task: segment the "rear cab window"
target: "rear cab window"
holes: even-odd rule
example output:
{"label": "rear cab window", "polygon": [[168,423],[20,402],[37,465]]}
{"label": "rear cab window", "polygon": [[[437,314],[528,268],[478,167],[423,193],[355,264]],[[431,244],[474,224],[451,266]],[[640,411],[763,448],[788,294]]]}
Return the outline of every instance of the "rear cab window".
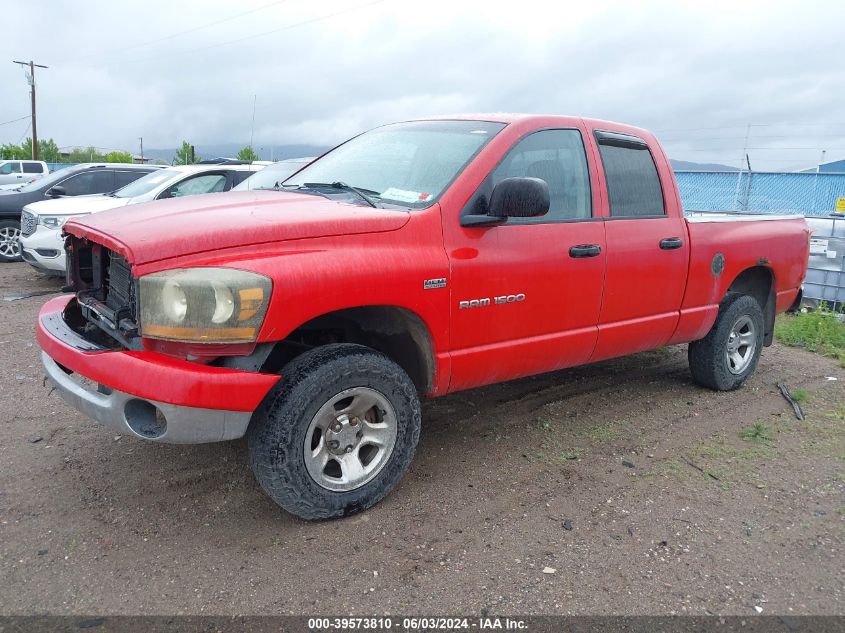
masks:
{"label": "rear cab window", "polygon": [[609,197],[610,218],[662,217],[666,215],[663,191],[654,159],[646,142],[638,137],[632,135],[601,131],[596,131],[595,135],[604,169]]}
{"label": "rear cab window", "polygon": [[23,169],[23,173],[36,174],[40,174],[44,172],[43,166],[39,163],[35,162],[22,162]]}

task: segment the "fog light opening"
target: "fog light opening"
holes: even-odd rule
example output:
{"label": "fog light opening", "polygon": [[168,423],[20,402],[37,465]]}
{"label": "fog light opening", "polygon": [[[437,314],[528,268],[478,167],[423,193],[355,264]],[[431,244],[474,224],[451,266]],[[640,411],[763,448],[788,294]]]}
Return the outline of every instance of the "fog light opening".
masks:
{"label": "fog light opening", "polygon": [[138,435],[148,439],[154,439],[162,436],[166,432],[167,424],[164,414],[156,407],[147,401],[136,399],[128,401],[125,405],[124,410],[124,416],[129,427]]}

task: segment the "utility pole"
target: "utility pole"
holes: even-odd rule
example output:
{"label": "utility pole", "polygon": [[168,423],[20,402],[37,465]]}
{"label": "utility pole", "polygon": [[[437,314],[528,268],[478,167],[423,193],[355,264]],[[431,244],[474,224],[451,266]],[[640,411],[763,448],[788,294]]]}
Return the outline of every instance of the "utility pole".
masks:
{"label": "utility pole", "polygon": [[254,95],[254,100],[252,116],[252,120],[250,140],[249,147],[252,148],[253,146],[254,132],[255,116],[257,100],[257,94]]}
{"label": "utility pole", "polygon": [[27,76],[31,89],[31,115],[32,137],[32,160],[38,160],[37,126],[36,123],[36,94],[35,67],[47,69],[48,67],[44,65],[36,64],[31,60],[28,62],[12,61],[22,67],[29,66],[29,72]]}
{"label": "utility pole", "polygon": [[140,145],[140,158],[141,158],[140,162],[144,165],[144,160],[143,141],[143,137],[139,137]]}

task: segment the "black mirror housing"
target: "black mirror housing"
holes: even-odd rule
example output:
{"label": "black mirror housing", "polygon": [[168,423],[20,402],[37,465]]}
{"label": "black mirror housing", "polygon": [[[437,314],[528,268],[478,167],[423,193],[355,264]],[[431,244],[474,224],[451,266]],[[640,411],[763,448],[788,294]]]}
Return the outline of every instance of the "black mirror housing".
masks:
{"label": "black mirror housing", "polygon": [[548,184],[542,179],[531,177],[512,177],[503,179],[494,188],[490,198],[488,215],[502,218],[509,217],[535,217],[545,215],[550,209],[550,196]]}
{"label": "black mirror housing", "polygon": [[58,197],[67,195],[66,193],[66,189],[59,185],[57,185],[52,187],[45,192],[46,195],[52,197]]}

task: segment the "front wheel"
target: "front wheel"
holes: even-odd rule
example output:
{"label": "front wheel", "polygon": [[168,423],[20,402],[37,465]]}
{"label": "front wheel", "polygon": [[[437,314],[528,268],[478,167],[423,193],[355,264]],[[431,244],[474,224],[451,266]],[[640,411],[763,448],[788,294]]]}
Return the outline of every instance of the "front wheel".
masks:
{"label": "front wheel", "polygon": [[12,262],[21,260],[20,233],[20,223],[13,220],[2,220],[0,223],[0,262]]}
{"label": "front wheel", "polygon": [[405,372],[386,356],[364,346],[341,344],[316,348],[296,358],[281,370],[282,378],[255,413],[248,434],[250,464],[258,482],[271,498],[288,512],[305,519],[321,519],[345,516],[366,509],[381,500],[397,485],[409,466],[419,438],[421,418],[419,401],[415,387]]}
{"label": "front wheel", "polygon": [[689,344],[688,353],[689,365],[693,378],[698,384],[716,390],[725,391],[737,389],[747,380],[754,371],[758,363],[763,344],[764,319],[762,309],[756,299],[747,295],[729,294],[721,303],[716,321],[707,336],[700,340]]}

